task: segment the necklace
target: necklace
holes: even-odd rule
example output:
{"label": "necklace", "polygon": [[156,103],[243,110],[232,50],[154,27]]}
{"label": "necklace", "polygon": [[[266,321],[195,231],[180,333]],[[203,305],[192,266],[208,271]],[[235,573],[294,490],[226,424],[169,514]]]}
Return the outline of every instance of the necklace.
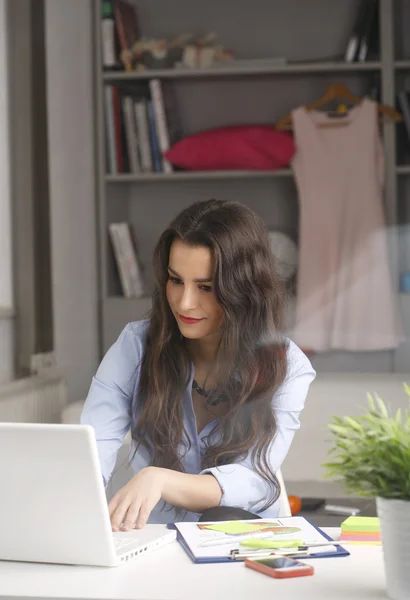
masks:
{"label": "necklace", "polygon": [[212,394],[212,390],[207,391],[200,387],[198,383],[194,380],[193,379],[192,387],[197,393],[206,399],[206,403],[210,405],[211,406],[215,406],[226,399],[225,395],[222,394],[215,398],[211,400],[207,398]]}

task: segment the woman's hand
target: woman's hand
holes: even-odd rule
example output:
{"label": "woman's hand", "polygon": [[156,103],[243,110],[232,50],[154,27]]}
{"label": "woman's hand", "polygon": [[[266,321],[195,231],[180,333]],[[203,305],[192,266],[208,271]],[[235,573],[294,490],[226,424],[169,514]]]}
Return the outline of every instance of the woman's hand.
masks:
{"label": "woman's hand", "polygon": [[135,527],[139,529],[145,525],[153,509],[161,499],[171,505],[188,511],[199,512],[218,506],[222,496],[222,490],[217,480],[211,474],[187,474],[159,467],[149,466],[138,472],[124,487],[119,490],[111,500],[108,506],[113,531],[127,531]]}
{"label": "woman's hand", "polygon": [[122,531],[128,531],[134,528],[140,529],[145,525],[152,511],[162,496],[165,483],[165,479],[166,473],[164,469],[150,466],[142,469],[123,487],[116,493],[109,503],[108,507],[112,526],[112,531],[117,531],[121,528]]}

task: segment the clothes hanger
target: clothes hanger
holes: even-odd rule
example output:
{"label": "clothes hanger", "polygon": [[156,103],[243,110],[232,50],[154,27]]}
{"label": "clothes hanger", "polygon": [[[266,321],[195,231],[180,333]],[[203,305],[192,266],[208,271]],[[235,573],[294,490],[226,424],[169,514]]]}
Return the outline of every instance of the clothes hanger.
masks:
{"label": "clothes hanger", "polygon": [[[357,105],[361,104],[363,98],[353,94],[344,83],[335,83],[328,86],[322,97],[305,107],[309,111],[315,110],[335,100],[339,100],[343,101],[335,112],[342,117],[348,113],[348,109],[346,103]],[[402,120],[401,114],[394,108],[384,105],[377,104],[379,117],[382,121],[393,122],[398,122]],[[280,119],[274,127],[278,130],[293,130],[292,117],[290,113]],[[319,126],[335,126],[348,125],[350,121],[338,119],[330,123],[319,124]]]}

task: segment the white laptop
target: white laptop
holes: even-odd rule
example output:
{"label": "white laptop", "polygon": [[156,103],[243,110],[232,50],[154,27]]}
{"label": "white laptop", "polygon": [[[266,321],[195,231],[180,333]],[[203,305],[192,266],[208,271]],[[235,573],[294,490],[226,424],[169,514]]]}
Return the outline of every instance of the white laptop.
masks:
{"label": "white laptop", "polygon": [[173,541],[176,536],[175,531],[167,530],[165,525],[156,525],[126,532],[112,532],[93,428],[87,425],[0,423],[0,559],[7,560],[85,565],[116,566]]}

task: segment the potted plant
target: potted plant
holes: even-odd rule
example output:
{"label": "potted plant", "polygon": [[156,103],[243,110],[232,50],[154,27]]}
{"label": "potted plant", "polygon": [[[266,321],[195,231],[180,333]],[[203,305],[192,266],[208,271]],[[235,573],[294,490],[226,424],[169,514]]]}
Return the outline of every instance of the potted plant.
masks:
{"label": "potted plant", "polygon": [[[358,418],[347,416],[343,418],[335,417],[329,427],[332,433],[331,461],[323,465],[326,469],[326,477],[336,477],[342,480],[348,492],[360,496],[375,497],[380,524],[388,595],[392,600],[408,600],[410,596],[410,406],[404,410],[399,409],[395,415],[391,414],[380,397],[368,394],[368,402],[369,408],[367,414]],[[405,384],[405,391],[410,400],[410,387]]]}

